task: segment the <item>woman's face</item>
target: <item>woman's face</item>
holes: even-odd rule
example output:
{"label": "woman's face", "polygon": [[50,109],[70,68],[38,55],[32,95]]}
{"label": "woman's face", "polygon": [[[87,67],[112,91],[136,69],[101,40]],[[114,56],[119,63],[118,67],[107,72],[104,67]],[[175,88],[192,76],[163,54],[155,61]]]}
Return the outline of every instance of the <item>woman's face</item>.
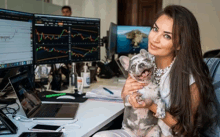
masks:
{"label": "woman's face", "polygon": [[173,57],[174,55],[174,50],[175,50],[173,45],[172,38],[173,38],[172,33],[173,23],[173,19],[167,16],[167,15],[163,15],[159,17],[153,26],[153,27],[149,34],[148,39],[148,50],[152,55],[163,57]]}

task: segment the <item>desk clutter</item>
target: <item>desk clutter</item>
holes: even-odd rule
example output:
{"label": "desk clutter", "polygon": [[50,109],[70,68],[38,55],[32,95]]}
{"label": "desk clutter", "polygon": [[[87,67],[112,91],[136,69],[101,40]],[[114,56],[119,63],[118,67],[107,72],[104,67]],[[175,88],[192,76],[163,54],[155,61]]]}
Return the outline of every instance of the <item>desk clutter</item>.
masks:
{"label": "desk clutter", "polygon": [[[116,118],[119,114],[121,114],[124,107],[123,103],[113,103],[111,102],[115,102],[115,98],[114,101],[93,101],[91,98],[83,103],[80,103],[79,110],[77,111],[76,118],[71,120],[34,120],[31,118],[26,117],[22,112],[23,112],[21,108],[20,109],[17,114],[13,115],[7,115],[17,127],[18,128],[18,132],[17,133],[13,135],[9,135],[9,137],[18,137],[22,134],[20,133],[29,132],[28,128],[29,129],[37,124],[39,124],[60,125],[65,127],[65,130],[62,131],[64,135],[64,136],[68,137],[73,136],[79,137],[84,136],[90,136],[96,132],[101,128],[103,127],[101,123],[106,122],[110,120],[111,121]],[[109,92],[105,90],[103,94],[109,95],[108,94],[112,95],[112,91],[114,93],[113,95],[117,95],[119,98],[121,90],[121,86],[116,87],[117,80],[110,80],[102,79],[101,81],[99,78],[97,83],[94,83],[90,86],[95,88],[94,91],[100,88],[104,88],[103,87],[99,85],[104,85],[105,88],[111,91]],[[62,93],[57,91],[52,94],[49,91],[45,96],[46,98],[46,95],[51,95],[51,97],[55,97],[55,95],[57,95],[56,97],[61,97],[69,94]],[[15,109],[17,108],[16,104],[9,106]],[[106,83],[110,83],[115,86],[113,86],[105,85]],[[107,112],[111,110],[111,113]],[[100,114],[101,111],[104,114]],[[4,111],[6,113],[7,113],[5,109]],[[113,82],[111,81],[115,81],[115,83]],[[76,119],[78,119],[77,123]],[[36,136],[38,135],[32,134]],[[39,131],[42,132],[44,131]]]}
{"label": "desk clutter", "polygon": [[[38,95],[41,101],[45,101],[58,102],[79,102],[81,103],[86,101],[88,99],[83,97],[84,95],[85,97],[85,93],[81,94],[71,93],[60,93],[49,91],[42,91],[44,92],[39,92]],[[64,96],[67,98],[61,98],[59,97],[63,97]],[[70,97],[72,96],[73,98]]]}
{"label": "desk clutter", "polygon": [[90,91],[86,92],[86,93],[85,97],[91,99],[105,101],[119,102],[123,102],[122,98],[121,97],[121,92],[123,87],[119,87],[121,88],[114,86],[100,86],[97,88],[93,89]]}

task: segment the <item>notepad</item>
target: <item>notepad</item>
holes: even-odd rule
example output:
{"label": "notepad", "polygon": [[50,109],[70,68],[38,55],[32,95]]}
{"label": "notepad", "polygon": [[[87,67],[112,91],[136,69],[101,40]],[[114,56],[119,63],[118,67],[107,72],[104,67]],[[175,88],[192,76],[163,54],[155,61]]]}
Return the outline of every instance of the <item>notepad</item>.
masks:
{"label": "notepad", "polygon": [[[93,89],[90,91],[86,92],[86,93],[85,97],[99,100],[106,100],[113,101],[122,102],[123,100],[121,98],[121,92],[123,87],[111,86],[100,86],[97,88]],[[110,93],[103,89],[103,87],[107,88],[108,89],[114,93],[115,94],[110,94]]]}

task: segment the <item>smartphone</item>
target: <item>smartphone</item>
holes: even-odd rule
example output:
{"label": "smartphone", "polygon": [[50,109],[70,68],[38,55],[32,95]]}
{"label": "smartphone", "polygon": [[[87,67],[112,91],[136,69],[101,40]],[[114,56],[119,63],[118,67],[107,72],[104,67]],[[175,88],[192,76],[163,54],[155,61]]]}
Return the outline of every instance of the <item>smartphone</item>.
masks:
{"label": "smartphone", "polygon": [[58,132],[62,130],[64,128],[62,126],[54,125],[48,125],[38,124],[30,128],[29,129],[29,130],[34,131],[43,131],[54,132]]}
{"label": "smartphone", "polygon": [[54,133],[50,132],[22,132],[22,134],[18,137],[64,137],[64,136],[63,132],[52,132]]}

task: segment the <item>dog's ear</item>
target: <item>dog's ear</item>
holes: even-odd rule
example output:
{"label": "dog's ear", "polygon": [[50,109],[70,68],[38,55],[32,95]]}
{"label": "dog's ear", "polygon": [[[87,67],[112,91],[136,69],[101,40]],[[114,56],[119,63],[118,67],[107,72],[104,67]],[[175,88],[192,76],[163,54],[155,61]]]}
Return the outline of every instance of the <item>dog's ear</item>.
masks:
{"label": "dog's ear", "polygon": [[148,58],[150,58],[151,62],[154,62],[155,58],[156,57],[148,52]]}
{"label": "dog's ear", "polygon": [[144,49],[141,49],[140,52],[141,55],[144,56],[148,56],[149,53]]}
{"label": "dog's ear", "polygon": [[147,57],[148,59],[149,57],[152,62],[153,62],[155,57],[153,57],[155,56],[151,54],[144,49],[141,49],[140,52],[141,55]]}
{"label": "dog's ear", "polygon": [[128,71],[130,58],[126,56],[120,56],[119,60],[122,65],[126,71]]}

